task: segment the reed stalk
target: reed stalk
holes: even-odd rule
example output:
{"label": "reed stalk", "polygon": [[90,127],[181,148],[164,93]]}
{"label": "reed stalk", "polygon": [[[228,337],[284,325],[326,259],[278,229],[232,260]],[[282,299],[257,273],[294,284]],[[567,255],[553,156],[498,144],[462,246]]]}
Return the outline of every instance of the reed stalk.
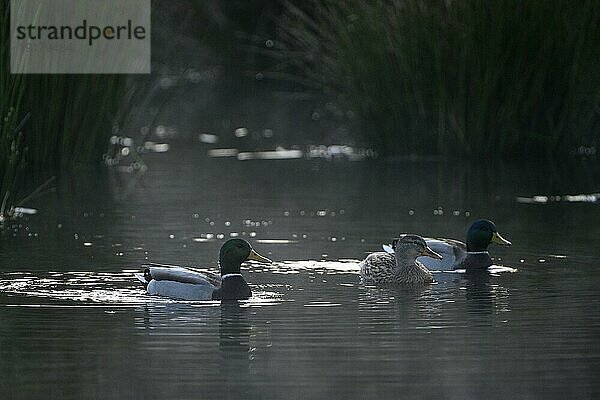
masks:
{"label": "reed stalk", "polygon": [[10,74],[9,1],[1,1],[0,6],[0,201],[4,206],[0,213],[5,215],[8,209],[50,177],[63,170],[68,170],[83,165],[99,165],[111,132],[125,89],[125,75],[74,75]]}
{"label": "reed stalk", "polygon": [[471,0],[379,0],[375,1],[347,0],[336,1],[322,0],[301,8],[288,3],[286,17],[281,21],[277,53],[279,72],[284,71],[310,81],[333,99],[340,102],[361,118],[363,137],[388,154],[428,154],[513,158],[564,156],[580,145],[599,146],[600,76],[597,71],[600,52],[600,1]]}

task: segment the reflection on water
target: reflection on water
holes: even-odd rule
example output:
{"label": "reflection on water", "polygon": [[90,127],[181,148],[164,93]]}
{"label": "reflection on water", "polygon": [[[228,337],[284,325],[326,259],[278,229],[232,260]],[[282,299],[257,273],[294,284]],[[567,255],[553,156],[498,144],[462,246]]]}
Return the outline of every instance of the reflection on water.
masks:
{"label": "reflection on water", "polygon": [[[579,179],[512,166],[490,170],[449,163],[327,163],[311,160],[250,160],[206,159],[204,149],[189,147],[147,156],[147,173],[136,177],[111,171],[107,176],[76,176],[63,180],[56,193],[27,205],[37,210],[1,230],[0,245],[0,391],[6,399],[155,398],[396,398],[400,392],[406,398],[596,398],[600,354],[596,345],[600,322],[598,295],[600,249],[597,204],[588,202],[550,202],[543,207],[514,201],[525,193],[596,193],[594,171],[577,174]],[[491,217],[513,243],[512,248],[490,247],[496,265],[484,274],[434,272],[435,284],[424,287],[379,288],[361,285],[356,263],[401,232],[462,239],[470,222],[477,217]],[[197,266],[215,272],[219,245],[229,237],[244,237],[276,263],[269,265],[247,264],[242,270],[256,297],[240,303],[184,302],[147,296],[132,274],[144,260]]]}
{"label": "reflection on water", "polygon": [[109,304],[113,303],[124,304],[138,304],[146,301],[139,291],[131,287],[131,273],[102,273],[80,272],[51,272],[43,274],[34,274],[30,272],[15,272],[11,273],[0,273],[0,291],[7,294],[26,296],[31,300],[49,299],[53,300],[74,301],[89,303]]}
{"label": "reflection on water", "polygon": [[[52,272],[35,274],[31,272],[0,272],[0,293],[11,296],[17,303],[8,306],[29,306],[50,307],[54,305],[53,301],[86,303],[93,305],[187,304],[198,306],[211,306],[220,305],[219,301],[185,301],[147,295],[144,289],[133,276],[139,270],[124,270],[118,273],[102,272]],[[281,304],[286,301],[299,301],[289,292],[306,290],[301,286],[295,286],[291,280],[286,283],[267,283],[266,276],[294,275],[303,274],[309,284],[317,282],[324,284],[332,281],[332,277],[338,275],[342,278],[337,285],[343,287],[352,288],[363,287],[360,282],[358,260],[322,261],[309,261],[287,261],[268,264],[254,263],[243,269],[249,280],[256,277],[264,283],[257,284],[249,281],[253,291],[253,298],[229,306],[232,310],[241,304],[245,307],[257,307]],[[449,287],[467,284],[467,289],[477,282],[476,288],[488,288],[492,277],[498,277],[502,273],[517,272],[514,268],[494,266],[486,273],[466,273],[460,270],[452,272],[433,271],[435,279],[433,286],[414,287],[402,290],[411,293],[436,293],[435,301],[444,296]],[[367,291],[373,291],[380,298],[394,298],[395,289],[366,286]],[[305,303],[304,307],[325,307],[338,306],[342,304],[321,300],[327,297],[323,296]],[[48,302],[43,299],[52,300]],[[499,297],[494,293],[495,298]]]}
{"label": "reflection on water", "polygon": [[593,193],[591,194],[565,195],[553,195],[555,196],[538,195],[531,197],[517,197],[516,201],[520,203],[535,204],[545,204],[551,202],[569,202],[574,203],[578,202],[589,203],[596,203],[600,198],[600,193]]}
{"label": "reflection on water", "polygon": [[[126,270],[118,273],[74,272],[51,272],[47,274],[36,274],[26,272],[0,273],[0,292],[8,295],[17,296],[18,303],[8,305],[13,306],[21,305],[26,306],[52,307],[54,303],[43,302],[42,298],[57,301],[92,303],[100,305],[136,305],[150,303],[187,303],[182,300],[174,300],[157,296],[148,296],[141,285],[132,278],[134,272],[140,272],[136,270]],[[256,307],[279,304],[283,295],[272,291],[278,285],[253,285],[253,298],[245,302]],[[216,302],[191,302],[199,306],[213,306],[221,303]]]}
{"label": "reflection on water", "polygon": [[306,150],[301,150],[296,146],[292,149],[286,149],[280,146],[273,150],[263,151],[240,151],[236,148],[219,148],[209,149],[207,153],[208,157],[217,158],[234,157],[241,161],[254,160],[287,160],[304,158],[309,159],[339,160],[360,161],[371,158],[377,158],[377,153],[371,149],[355,148],[350,146],[334,145],[327,146],[323,145],[312,145],[307,147]]}
{"label": "reflection on water", "polygon": [[219,342],[220,364],[220,372],[223,377],[222,389],[225,398],[246,398],[250,397],[250,364],[252,357],[252,353],[255,349],[251,349],[251,327],[249,314],[250,310],[240,306],[238,302],[224,302],[221,307],[221,313],[219,321]]}

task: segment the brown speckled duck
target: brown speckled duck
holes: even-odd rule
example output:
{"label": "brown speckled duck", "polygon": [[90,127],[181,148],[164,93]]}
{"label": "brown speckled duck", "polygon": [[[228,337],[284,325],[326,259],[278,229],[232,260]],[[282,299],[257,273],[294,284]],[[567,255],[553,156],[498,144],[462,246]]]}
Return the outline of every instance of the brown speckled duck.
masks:
{"label": "brown speckled duck", "polygon": [[409,284],[427,284],[433,281],[431,272],[421,263],[417,261],[417,257],[424,256],[441,259],[440,255],[428,247],[424,239],[417,235],[409,234],[405,234],[394,240],[391,247],[385,245],[386,252],[378,252],[368,255],[360,264],[360,272],[363,283],[367,284],[384,285],[392,284],[396,285]]}

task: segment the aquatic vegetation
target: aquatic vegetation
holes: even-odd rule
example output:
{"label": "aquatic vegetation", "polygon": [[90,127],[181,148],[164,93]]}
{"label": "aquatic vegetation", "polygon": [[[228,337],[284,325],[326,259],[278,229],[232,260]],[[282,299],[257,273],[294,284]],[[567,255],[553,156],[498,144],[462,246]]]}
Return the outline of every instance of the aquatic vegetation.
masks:
{"label": "aquatic vegetation", "polygon": [[2,205],[1,214],[38,186],[42,182],[62,169],[70,169],[81,165],[99,163],[105,150],[123,98],[126,94],[125,77],[120,75],[14,75],[10,73],[9,10],[7,1],[0,4],[0,94],[0,117],[0,201]]}
{"label": "aquatic vegetation", "polygon": [[7,114],[3,115],[0,124],[0,223],[4,220],[9,213],[10,209],[13,204],[14,196],[14,189],[23,170],[24,166],[24,153],[21,127],[26,118],[24,118],[21,122],[17,122],[14,109],[9,109]]}
{"label": "aquatic vegetation", "polygon": [[0,28],[0,149],[0,223],[5,219],[15,196],[15,189],[24,165],[25,150],[22,129],[31,115],[23,112],[20,106],[24,93],[22,82],[23,76],[10,76],[9,66],[10,48],[8,41],[8,25],[9,18],[8,7],[0,6],[0,21],[2,21],[2,28]]}
{"label": "aquatic vegetation", "polygon": [[274,54],[279,64],[275,76],[288,77],[299,83],[324,92],[361,118],[365,141],[378,144],[386,154],[427,154],[516,157],[567,155],[581,145],[596,146],[599,136],[600,76],[597,72],[597,61],[600,57],[600,3],[593,1],[572,2],[562,1],[545,2],[506,0],[489,2],[475,1],[402,1],[384,0],[365,2],[357,0],[331,1],[314,1],[301,9],[289,3],[287,17],[281,21],[279,37]]}

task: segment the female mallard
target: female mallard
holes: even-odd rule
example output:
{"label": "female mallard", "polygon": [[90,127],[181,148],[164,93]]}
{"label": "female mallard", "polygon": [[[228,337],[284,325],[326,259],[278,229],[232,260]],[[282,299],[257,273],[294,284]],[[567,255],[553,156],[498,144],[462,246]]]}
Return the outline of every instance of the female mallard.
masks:
{"label": "female mallard", "polygon": [[182,267],[157,264],[146,264],[143,274],[136,274],[137,278],[145,285],[148,294],[163,296],[175,299],[188,300],[240,300],[250,298],[252,294],[250,288],[242,276],[240,270],[242,262],[249,260],[253,260],[265,263],[271,263],[269,259],[258,254],[247,241],[240,239],[231,239],[224,243],[220,250],[219,261],[221,276],[205,273]]}
{"label": "female mallard", "polygon": [[442,260],[437,260],[426,258],[418,259],[430,270],[447,271],[457,269],[475,270],[482,269],[486,269],[493,264],[487,249],[488,245],[492,243],[503,245],[510,246],[511,242],[503,238],[498,232],[494,223],[488,220],[481,219],[474,222],[467,231],[467,238],[466,243],[451,239],[426,239],[427,245],[442,256]]}
{"label": "female mallard", "polygon": [[422,237],[410,234],[402,235],[393,241],[392,247],[384,246],[387,252],[378,252],[368,255],[360,264],[360,272],[362,280],[366,284],[424,284],[433,282],[432,274],[429,271],[421,262],[417,261],[417,257],[424,256],[440,259],[443,258],[430,248]]}

